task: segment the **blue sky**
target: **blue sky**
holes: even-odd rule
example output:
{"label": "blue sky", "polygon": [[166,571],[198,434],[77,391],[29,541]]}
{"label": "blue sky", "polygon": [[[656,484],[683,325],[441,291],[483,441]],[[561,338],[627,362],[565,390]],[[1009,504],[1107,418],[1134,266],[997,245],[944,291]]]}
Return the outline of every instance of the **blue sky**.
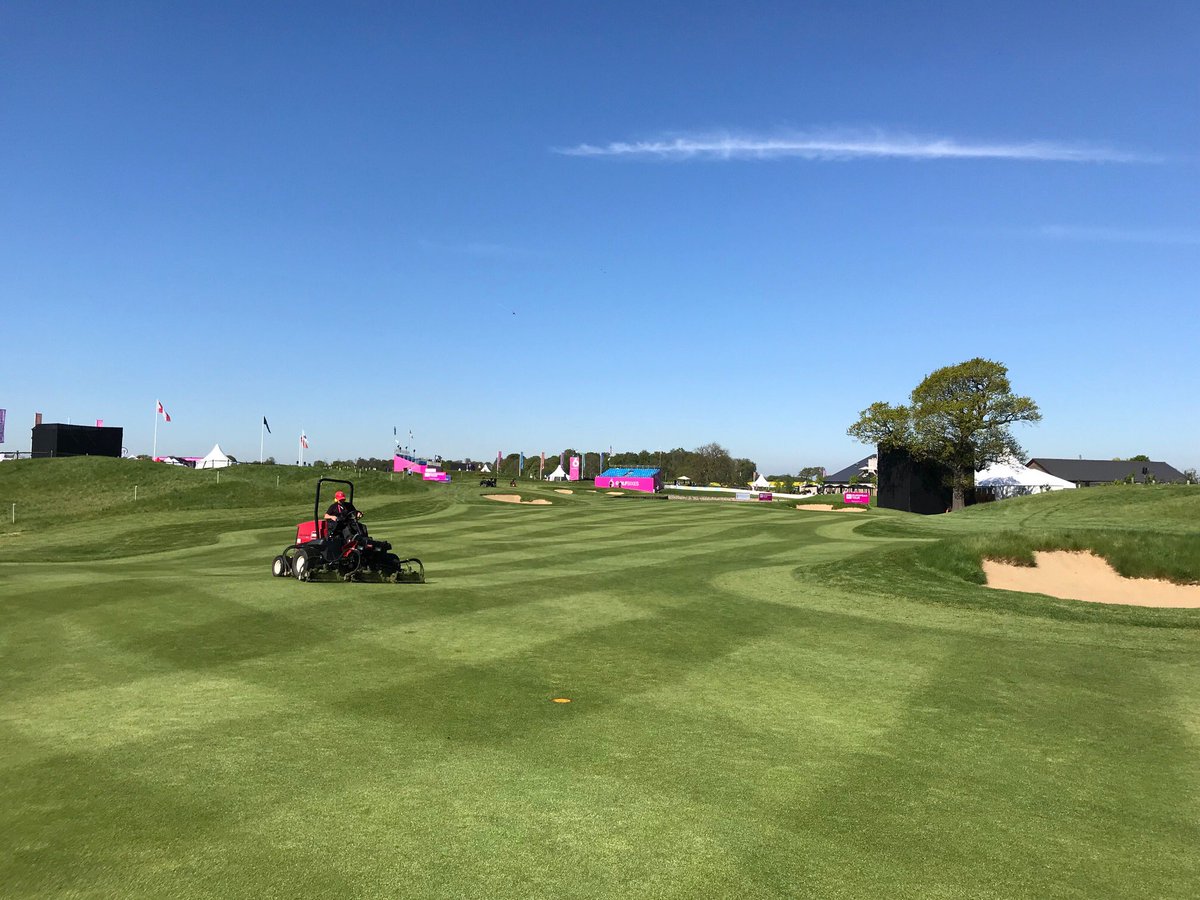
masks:
{"label": "blue sky", "polygon": [[851,3],[11,4],[0,10],[0,298],[5,333],[0,402],[9,412],[5,450],[26,450],[35,410],[50,420],[122,425],[130,452],[150,451],[157,398],[174,418],[158,429],[158,451],[200,455],[218,440],[230,454],[257,459],[262,415],[272,423],[266,454],[292,461],[301,428],[310,436],[309,458],[388,454],[394,426],[423,453],[484,458],[515,450],[691,448],[715,440],[769,472],[841,466],[866,453],[844,431],[871,401],[900,402],[929,370],[980,355],[1006,363],[1016,390],[1039,402],[1045,421],[1016,432],[1030,455],[1110,458],[1144,452],[1182,467],[1200,465],[1200,5],[1192,3],[942,4]]}

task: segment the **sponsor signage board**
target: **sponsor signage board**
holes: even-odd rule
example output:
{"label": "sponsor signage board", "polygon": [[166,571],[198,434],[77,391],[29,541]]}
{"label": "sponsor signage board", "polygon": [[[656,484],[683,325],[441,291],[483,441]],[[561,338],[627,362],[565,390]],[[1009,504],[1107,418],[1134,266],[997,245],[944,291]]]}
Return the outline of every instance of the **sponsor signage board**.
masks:
{"label": "sponsor signage board", "polygon": [[869,505],[870,499],[870,493],[863,491],[847,491],[843,493],[843,501],[847,504]]}

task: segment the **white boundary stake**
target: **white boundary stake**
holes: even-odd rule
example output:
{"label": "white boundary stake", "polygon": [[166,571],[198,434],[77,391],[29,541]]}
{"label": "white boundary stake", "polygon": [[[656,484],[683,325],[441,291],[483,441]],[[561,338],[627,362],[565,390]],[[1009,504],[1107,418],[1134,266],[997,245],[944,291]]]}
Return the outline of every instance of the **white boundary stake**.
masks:
{"label": "white boundary stake", "polygon": [[134,489],[134,501],[136,502],[138,498],[138,485],[135,484]]}

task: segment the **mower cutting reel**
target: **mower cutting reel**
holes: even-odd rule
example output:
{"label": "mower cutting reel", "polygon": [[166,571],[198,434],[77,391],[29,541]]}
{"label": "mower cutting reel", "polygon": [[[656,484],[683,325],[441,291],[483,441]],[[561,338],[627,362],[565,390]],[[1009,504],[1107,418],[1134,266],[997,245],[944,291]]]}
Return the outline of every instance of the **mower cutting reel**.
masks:
{"label": "mower cutting reel", "polygon": [[313,520],[298,524],[296,542],[275,558],[272,565],[272,574],[277,577],[292,576],[302,582],[328,578],[350,582],[375,581],[397,583],[425,583],[423,562],[416,558],[402,559],[391,551],[391,543],[370,536],[355,513],[349,513],[332,522],[323,518],[320,512],[322,485],[327,482],[345,485],[349,488],[349,509],[353,508],[354,483],[338,479],[320,478],[317,483]]}

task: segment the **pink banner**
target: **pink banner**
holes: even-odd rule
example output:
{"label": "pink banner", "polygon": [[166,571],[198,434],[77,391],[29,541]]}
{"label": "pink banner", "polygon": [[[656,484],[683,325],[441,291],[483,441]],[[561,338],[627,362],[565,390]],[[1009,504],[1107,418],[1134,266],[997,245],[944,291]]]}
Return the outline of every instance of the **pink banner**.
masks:
{"label": "pink banner", "polygon": [[426,467],[424,464],[418,463],[401,456],[395,455],[393,472],[412,472],[416,474],[424,474]]}
{"label": "pink banner", "polygon": [[580,481],[580,457],[571,455],[569,464],[568,481]]}
{"label": "pink banner", "polygon": [[854,492],[848,491],[843,493],[843,501],[847,504],[869,505],[870,501],[870,492]]}
{"label": "pink banner", "polygon": [[661,482],[653,477],[611,476],[596,476],[595,481],[596,489],[617,489],[640,492],[653,493],[661,489]]}

